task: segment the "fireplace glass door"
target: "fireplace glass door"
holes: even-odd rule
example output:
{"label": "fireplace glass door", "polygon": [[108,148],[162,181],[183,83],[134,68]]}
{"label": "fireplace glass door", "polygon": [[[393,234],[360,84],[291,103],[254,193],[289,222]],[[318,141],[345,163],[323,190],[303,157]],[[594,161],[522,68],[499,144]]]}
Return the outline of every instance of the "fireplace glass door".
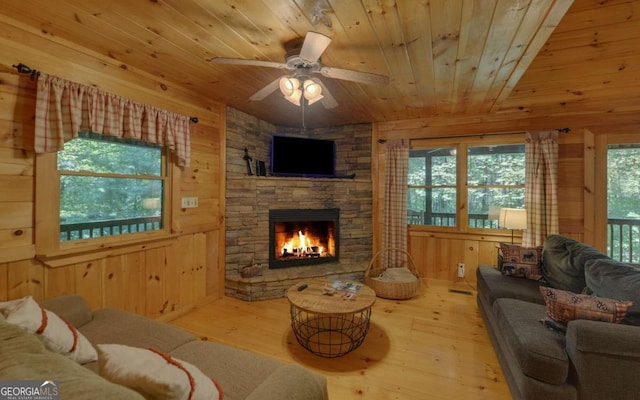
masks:
{"label": "fireplace glass door", "polygon": [[339,225],[339,209],[323,209],[319,210],[295,209],[291,210],[270,210],[270,251],[269,268],[282,268],[338,261],[339,243],[338,239]]}

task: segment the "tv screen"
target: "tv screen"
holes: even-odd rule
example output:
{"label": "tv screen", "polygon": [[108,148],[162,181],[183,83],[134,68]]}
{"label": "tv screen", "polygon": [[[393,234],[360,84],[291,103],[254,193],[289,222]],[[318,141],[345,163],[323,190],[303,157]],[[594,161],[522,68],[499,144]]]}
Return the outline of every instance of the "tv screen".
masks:
{"label": "tv screen", "polygon": [[272,139],[271,158],[271,169],[274,176],[326,177],[335,177],[335,141],[331,140],[313,139],[296,137],[280,136],[275,135]]}

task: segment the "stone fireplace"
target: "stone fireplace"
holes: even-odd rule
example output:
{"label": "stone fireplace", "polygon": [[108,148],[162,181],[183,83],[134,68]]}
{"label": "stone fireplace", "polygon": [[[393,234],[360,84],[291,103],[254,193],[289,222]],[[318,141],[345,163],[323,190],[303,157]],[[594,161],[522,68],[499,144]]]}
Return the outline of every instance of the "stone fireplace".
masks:
{"label": "stone fireplace", "polygon": [[[225,267],[225,295],[250,301],[283,297],[286,289],[304,279],[319,279],[332,280],[361,279],[372,256],[373,226],[372,216],[371,149],[372,132],[370,124],[365,124],[308,130],[304,133],[300,129],[277,127],[227,106],[226,146]],[[271,137],[276,134],[330,139],[336,141],[336,174],[340,176],[355,174],[355,178],[309,178],[275,177],[270,175],[269,160]],[[288,213],[292,210],[304,210],[300,214],[309,222],[309,215],[319,212],[321,216],[313,215],[310,222],[323,222],[335,220],[322,229],[313,226],[301,233],[332,237],[335,243],[312,243],[308,246],[291,245],[305,247],[304,251],[287,250],[287,260],[276,260],[276,245],[269,240],[275,240],[276,228],[290,236],[296,236],[290,232],[301,231],[296,215],[285,225],[273,225],[270,216]],[[267,176],[249,175],[244,148],[253,161],[264,161],[267,165]],[[239,270],[253,262],[263,264],[262,275],[246,278],[240,277]],[[318,251],[320,246],[329,248],[325,251],[333,256],[323,260]],[[327,219],[326,210],[333,210],[334,216]],[[282,252],[282,246],[278,244],[278,252]]]}
{"label": "stone fireplace", "polygon": [[331,209],[278,209],[269,211],[269,268],[274,269],[326,263],[339,261],[339,208]]}

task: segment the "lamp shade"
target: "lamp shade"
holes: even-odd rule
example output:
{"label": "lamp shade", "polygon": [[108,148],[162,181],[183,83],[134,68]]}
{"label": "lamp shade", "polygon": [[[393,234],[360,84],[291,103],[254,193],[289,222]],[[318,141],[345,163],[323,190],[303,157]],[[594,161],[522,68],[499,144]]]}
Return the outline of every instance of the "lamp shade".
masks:
{"label": "lamp shade", "polygon": [[505,208],[501,208],[498,220],[499,226],[505,228],[514,230],[517,229],[519,230],[527,228],[527,218],[525,209]]}

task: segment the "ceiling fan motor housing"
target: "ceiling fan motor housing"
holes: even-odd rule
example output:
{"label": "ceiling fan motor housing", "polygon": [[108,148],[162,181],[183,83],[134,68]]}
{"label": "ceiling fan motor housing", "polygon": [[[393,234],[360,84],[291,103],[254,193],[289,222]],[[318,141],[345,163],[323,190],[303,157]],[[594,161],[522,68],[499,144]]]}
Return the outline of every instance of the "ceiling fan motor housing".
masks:
{"label": "ceiling fan motor housing", "polygon": [[302,42],[298,42],[297,44],[287,48],[286,57],[285,55],[286,64],[288,68],[297,71],[302,69],[307,70],[309,73],[320,70],[320,61],[319,57],[316,62],[310,63],[300,58],[300,53],[302,45]]}

